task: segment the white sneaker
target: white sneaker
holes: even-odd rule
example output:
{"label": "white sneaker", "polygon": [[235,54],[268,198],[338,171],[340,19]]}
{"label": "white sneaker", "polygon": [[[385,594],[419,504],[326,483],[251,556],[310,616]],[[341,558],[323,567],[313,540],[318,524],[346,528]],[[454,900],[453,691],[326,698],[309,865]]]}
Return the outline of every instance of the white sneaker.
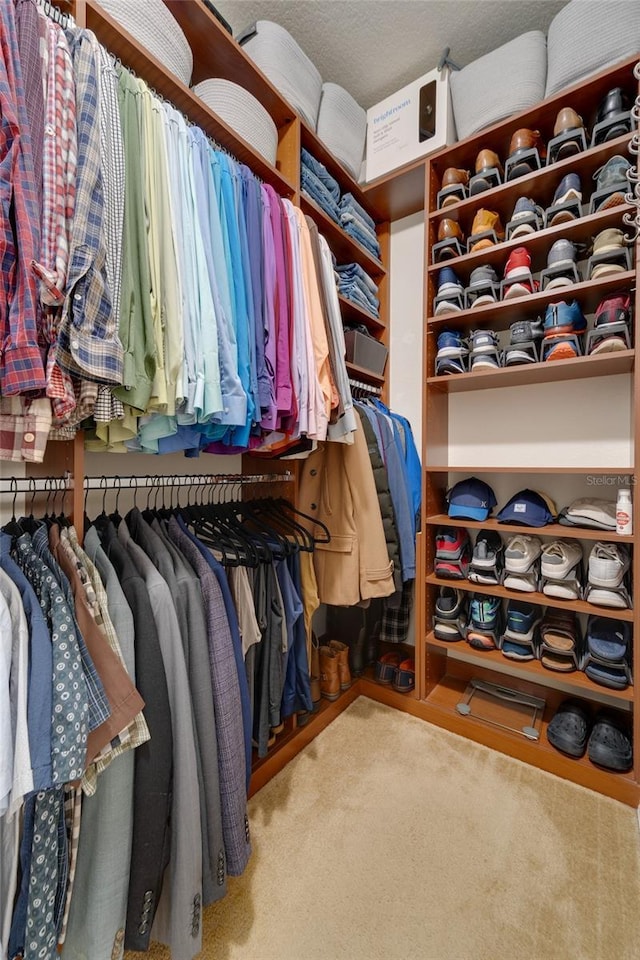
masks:
{"label": "white sneaker", "polygon": [[572,600],[577,600],[581,598],[582,592],[582,586],[579,579],[575,575],[558,580],[554,579],[545,579],[543,582],[542,591],[545,595],[561,599]]}
{"label": "white sneaker", "polygon": [[538,591],[538,574],[537,565],[534,560],[534,565],[532,569],[524,573],[507,572],[503,581],[503,586],[513,590],[532,593]]}
{"label": "white sneaker", "polygon": [[590,584],[586,587],[584,599],[588,602],[597,605],[622,609],[629,609],[631,605],[629,594],[625,587],[621,586],[616,589],[609,589],[601,587],[595,587]]}
{"label": "white sneaker", "polygon": [[543,577],[558,580],[564,580],[582,560],[582,549],[580,543],[575,540],[567,539],[549,542],[543,547],[541,557],[541,573]]}
{"label": "white sneaker", "polygon": [[522,573],[526,573],[542,552],[542,545],[540,539],[535,535],[517,534],[510,539],[506,547],[505,554],[505,570],[509,572]]}
{"label": "white sneaker", "polygon": [[589,558],[589,583],[594,586],[616,589],[621,583],[630,565],[630,557],[628,549],[623,545],[615,543],[597,542],[592,548]]}

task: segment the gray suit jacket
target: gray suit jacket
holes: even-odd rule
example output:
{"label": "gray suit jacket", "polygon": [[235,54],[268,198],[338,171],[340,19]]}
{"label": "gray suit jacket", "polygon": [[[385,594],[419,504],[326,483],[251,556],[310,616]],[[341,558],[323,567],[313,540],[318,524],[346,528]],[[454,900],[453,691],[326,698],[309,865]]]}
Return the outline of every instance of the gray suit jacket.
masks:
{"label": "gray suit jacket", "polygon": [[213,572],[196,547],[181,529],[175,519],[171,518],[168,525],[168,535],[192,566],[200,579],[207,618],[207,629],[212,686],[217,730],[219,774],[222,808],[222,822],[228,873],[232,875],[240,875],[246,866],[251,852],[249,825],[247,813],[246,767],[243,723],[238,676],[232,640],[221,590]]}
{"label": "gray suit jacket", "polygon": [[202,948],[201,916],[202,902],[202,841],[194,724],[189,685],[177,616],[169,588],[150,559],[132,539],[126,523],[122,520],[118,528],[118,536],[145,581],[151,603],[167,679],[173,735],[174,788],[173,792],[171,854],[169,874],[165,879],[152,930],[152,937],[169,945],[173,955],[181,960],[195,956]]}
{"label": "gray suit jacket", "polygon": [[[133,827],[134,751],[128,751],[114,760],[100,776],[96,794],[84,798],[83,802],[75,882],[63,955],[64,960],[110,960],[114,956],[119,957],[124,941]],[[135,683],[134,620],[113,566],[102,549],[96,529],[92,526],[85,535],[84,550],[97,568],[106,589],[109,614],[118,638],[127,670]]]}
{"label": "gray suit jacket", "polygon": [[184,607],[184,613],[187,623],[187,665],[196,729],[196,744],[198,749],[204,797],[203,822],[203,863],[208,864],[208,870],[203,869],[203,895],[205,904],[218,900],[226,894],[226,864],[223,838],[216,728],[208,650],[206,617],[200,582],[194,570],[171,541],[158,521],[154,520],[151,527],[173,561],[179,605]]}

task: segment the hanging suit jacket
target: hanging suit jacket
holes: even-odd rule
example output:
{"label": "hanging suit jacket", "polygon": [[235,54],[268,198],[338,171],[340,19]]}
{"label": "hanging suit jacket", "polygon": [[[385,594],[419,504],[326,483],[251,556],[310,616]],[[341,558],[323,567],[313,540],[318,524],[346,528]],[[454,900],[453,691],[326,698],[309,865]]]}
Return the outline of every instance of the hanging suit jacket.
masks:
{"label": "hanging suit jacket", "polygon": [[[394,592],[393,563],[389,558],[375,484],[365,436],[356,412],[358,425],[352,445],[329,442],[318,446],[305,462],[301,474],[299,504],[302,511],[325,523],[332,535],[329,544],[318,543],[314,555],[320,602],[350,606],[364,600],[389,596]],[[324,535],[318,526],[311,531],[320,538]]]}
{"label": "hanging suit jacket", "polygon": [[136,683],[145,700],[145,718],[151,734],[150,740],[135,750],[133,833],[125,937],[125,948],[133,950],[148,951],[152,923],[161,893],[164,873],[170,856],[170,822],[173,769],[173,742],[166,676],[150,601],[144,582],[118,538],[114,524],[100,520],[96,524],[106,554],[113,565],[134,618],[135,636]]}

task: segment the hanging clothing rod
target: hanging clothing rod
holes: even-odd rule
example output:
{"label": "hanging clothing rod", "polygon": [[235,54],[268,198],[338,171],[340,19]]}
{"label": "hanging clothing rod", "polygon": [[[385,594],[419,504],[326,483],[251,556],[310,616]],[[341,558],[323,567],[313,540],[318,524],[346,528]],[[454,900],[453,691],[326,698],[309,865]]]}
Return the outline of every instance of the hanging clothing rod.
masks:
{"label": "hanging clothing rod", "polygon": [[[283,474],[269,474],[247,475],[223,474],[212,475],[208,474],[120,476],[85,477],[83,486],[84,490],[129,489],[140,489],[146,487],[176,487],[208,485],[244,485],[289,482],[294,481],[294,475],[288,472]],[[0,493],[13,494],[45,492],[50,493],[71,490],[74,486],[73,478],[70,474],[56,477],[20,478],[0,478]]]}
{"label": "hanging clothing rod", "polygon": [[352,388],[365,391],[371,394],[377,395],[381,395],[382,391],[381,387],[372,385],[349,377],[349,383]]}

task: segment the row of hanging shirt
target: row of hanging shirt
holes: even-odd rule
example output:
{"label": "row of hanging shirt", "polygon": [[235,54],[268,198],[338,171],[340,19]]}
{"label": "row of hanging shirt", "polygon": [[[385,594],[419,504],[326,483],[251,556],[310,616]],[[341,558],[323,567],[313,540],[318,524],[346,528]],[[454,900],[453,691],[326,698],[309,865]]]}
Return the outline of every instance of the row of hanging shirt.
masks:
{"label": "row of hanging shirt", "polygon": [[7,82],[0,85],[0,105],[8,153],[16,153],[7,184],[15,193],[16,226],[4,218],[3,303],[0,312],[0,336],[10,344],[0,364],[0,414],[7,439],[0,450],[3,459],[42,460],[48,437],[70,439],[80,425],[89,426],[89,448],[160,453],[178,450],[226,453],[258,448],[279,449],[307,437],[309,447],[326,438],[348,442],[355,428],[333,259],[327,243],[301,211],[225,153],[214,148],[203,133],[112,58],[90,30],[59,27],[30,0],[1,4],[2,66]]}
{"label": "row of hanging shirt", "polygon": [[81,548],[74,528],[65,518],[12,521],[0,534],[0,850],[0,946],[3,957],[50,960],[61,952],[65,960],[109,960],[124,948],[147,950],[151,936],[170,945],[174,957],[193,957],[201,948],[201,908],[225,896],[227,875],[241,875],[252,852],[246,806],[253,744],[261,757],[266,753],[270,730],[293,712],[311,711],[305,595],[317,595],[311,553],[314,543],[287,502],[262,500],[253,504],[193,505],[174,511],[133,510],[124,518],[104,513],[90,525]]}

